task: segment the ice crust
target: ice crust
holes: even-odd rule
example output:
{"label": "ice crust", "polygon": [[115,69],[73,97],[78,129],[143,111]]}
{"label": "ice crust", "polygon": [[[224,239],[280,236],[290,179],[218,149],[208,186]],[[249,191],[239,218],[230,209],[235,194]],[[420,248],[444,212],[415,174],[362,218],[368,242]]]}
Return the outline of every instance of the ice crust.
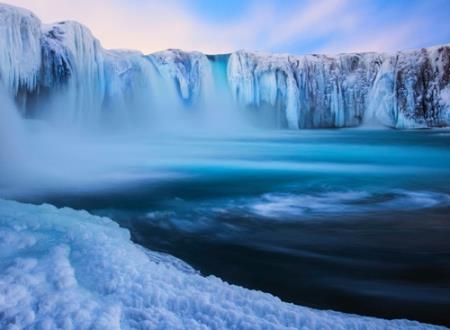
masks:
{"label": "ice crust", "polygon": [[37,206],[10,201],[0,200],[0,328],[5,329],[242,329],[430,329],[438,327],[405,320],[390,321],[329,311],[321,311],[286,303],[269,294],[230,285],[213,276],[204,277],[176,258],[145,250],[131,242],[129,232],[109,219],[91,215],[85,211],[76,211],[68,208],[58,209],[49,205]]}

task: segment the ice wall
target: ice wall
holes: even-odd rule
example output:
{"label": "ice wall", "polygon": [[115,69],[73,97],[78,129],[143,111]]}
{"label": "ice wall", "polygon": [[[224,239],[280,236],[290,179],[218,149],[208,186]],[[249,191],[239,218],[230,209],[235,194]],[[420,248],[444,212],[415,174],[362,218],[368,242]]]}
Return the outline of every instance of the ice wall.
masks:
{"label": "ice wall", "polygon": [[292,56],[288,55],[264,54],[240,51],[227,55],[207,56],[201,53],[169,50],[147,55],[132,51],[105,50],[87,28],[75,22],[62,22],[51,25],[43,25],[36,16],[25,10],[6,5],[0,5],[0,78],[8,93],[16,102],[24,116],[48,118],[71,125],[77,123],[84,127],[99,124],[157,126],[163,122],[175,125],[180,119],[190,116],[206,119],[209,123],[227,123],[223,115],[238,111],[243,118],[269,123],[273,126],[294,129],[324,127],[348,127],[366,124],[402,128],[448,126],[450,119],[450,45],[392,54],[363,53],[357,54]]}
{"label": "ice wall", "polygon": [[10,93],[18,94],[20,88],[30,91],[36,88],[38,81],[41,62],[41,46],[40,42],[41,32],[41,22],[35,15],[26,10],[6,5],[0,4],[0,77],[3,83]]}
{"label": "ice wall", "polygon": [[238,103],[248,108],[257,108],[268,107],[277,113],[279,124],[294,128],[337,127],[357,126],[366,123],[375,123],[398,128],[446,126],[449,124],[450,106],[446,97],[450,84],[450,46],[431,48],[393,54],[364,53],[344,54],[334,56],[320,55],[311,55],[299,56],[263,54],[240,51],[231,55],[228,68],[228,76],[233,96]]}
{"label": "ice wall", "polygon": [[197,102],[206,102],[206,98],[212,93],[213,81],[211,66],[207,58],[204,54],[197,52],[192,52],[188,53],[175,49],[171,49],[149,55],[161,73],[174,80],[179,95],[185,104],[191,106]]}
{"label": "ice wall", "polygon": [[59,91],[64,94],[64,113],[58,108],[59,114],[71,121],[84,120],[90,121],[98,118],[106,90],[105,77],[105,55],[99,43],[86,28],[75,22],[62,22],[49,27],[44,27],[42,36],[43,66],[42,74],[48,87],[58,87],[61,83],[66,82],[68,87],[63,91]]}

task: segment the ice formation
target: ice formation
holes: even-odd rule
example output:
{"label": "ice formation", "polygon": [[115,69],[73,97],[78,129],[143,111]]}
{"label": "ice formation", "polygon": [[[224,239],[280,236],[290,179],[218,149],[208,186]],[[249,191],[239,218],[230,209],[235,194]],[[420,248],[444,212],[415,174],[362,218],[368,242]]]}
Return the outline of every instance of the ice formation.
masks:
{"label": "ice formation", "polygon": [[171,77],[176,83],[177,89],[180,96],[185,103],[190,104],[197,101],[206,101],[203,99],[213,92],[207,89],[213,87],[213,80],[211,66],[207,58],[204,54],[197,52],[186,53],[180,50],[167,50],[150,55],[150,56],[165,75]]}
{"label": "ice formation", "polygon": [[[46,26],[34,15],[26,10],[0,4],[0,79],[17,102],[23,114],[35,117],[52,116],[71,122],[91,123],[142,119],[134,122],[153,122],[154,117],[164,116],[166,112],[185,113],[186,109],[213,108],[219,103],[215,97],[224,95],[239,109],[242,114],[250,113],[255,117],[267,117],[275,126],[293,129],[323,127],[345,127],[372,124],[400,128],[448,126],[450,119],[450,45],[390,54],[369,53],[332,55],[309,55],[301,56],[264,54],[242,51],[220,56],[208,56],[201,53],[170,50],[148,55],[130,51],[105,50],[87,28],[75,22],[62,22]],[[169,116],[172,121],[177,119]]]}
{"label": "ice formation", "polygon": [[258,108],[264,105],[282,112],[278,115],[291,128],[336,127],[356,126],[372,121],[386,126],[400,128],[444,126],[449,124],[450,104],[446,102],[445,91],[450,83],[450,46],[432,48],[391,54],[364,53],[358,54],[344,54],[332,56],[322,55],[309,55],[301,56],[261,54],[239,51],[231,55],[228,70],[229,79],[233,95],[240,104]]}
{"label": "ice formation", "polygon": [[271,295],[230,285],[213,276],[204,277],[182,262],[172,257],[145,250],[130,241],[130,233],[109,219],[93,216],[84,211],[77,211],[66,208],[60,209],[47,205],[37,206],[10,201],[0,200],[0,325],[1,329],[52,329],[56,328],[73,329],[310,329],[430,329],[437,327],[406,320],[396,320],[390,321],[329,311],[321,311],[286,303]]}
{"label": "ice formation", "polygon": [[41,49],[40,38],[42,33],[40,20],[33,14],[26,10],[6,5],[0,5],[0,77],[3,84],[7,87],[10,92],[17,94],[21,88],[31,91],[37,87],[41,62]]}

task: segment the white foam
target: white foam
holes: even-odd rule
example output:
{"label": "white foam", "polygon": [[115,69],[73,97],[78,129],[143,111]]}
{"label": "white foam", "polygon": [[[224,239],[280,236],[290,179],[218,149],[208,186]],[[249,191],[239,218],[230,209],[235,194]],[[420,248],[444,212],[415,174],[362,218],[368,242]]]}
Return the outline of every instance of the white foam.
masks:
{"label": "white foam", "polygon": [[264,195],[254,203],[250,203],[249,210],[258,215],[269,218],[285,218],[298,217],[303,218],[314,215],[339,215],[352,213],[353,214],[386,211],[396,211],[415,210],[434,207],[450,205],[450,195],[436,192],[395,190],[385,193],[385,198],[379,199],[384,194],[373,194],[363,191],[351,191],[320,193],[315,195],[305,194],[268,194]]}

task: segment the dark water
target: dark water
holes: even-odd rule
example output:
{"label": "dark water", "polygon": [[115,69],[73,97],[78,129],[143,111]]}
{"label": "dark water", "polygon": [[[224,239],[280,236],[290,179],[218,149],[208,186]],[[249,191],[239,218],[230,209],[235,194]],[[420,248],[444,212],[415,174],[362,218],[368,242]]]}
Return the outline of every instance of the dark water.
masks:
{"label": "dark water", "polygon": [[46,201],[54,204],[86,209],[94,213],[108,216],[130,229],[134,241],[148,248],[169,253],[181,258],[206,275],[212,274],[232,283],[273,293],[285,301],[313,307],[390,318],[406,318],[450,326],[450,130],[408,131],[317,130],[292,133],[277,132],[232,138],[202,138],[141,141],[140,147],[119,155],[133,160],[114,173],[129,180],[66,192],[22,198],[34,202]]}

